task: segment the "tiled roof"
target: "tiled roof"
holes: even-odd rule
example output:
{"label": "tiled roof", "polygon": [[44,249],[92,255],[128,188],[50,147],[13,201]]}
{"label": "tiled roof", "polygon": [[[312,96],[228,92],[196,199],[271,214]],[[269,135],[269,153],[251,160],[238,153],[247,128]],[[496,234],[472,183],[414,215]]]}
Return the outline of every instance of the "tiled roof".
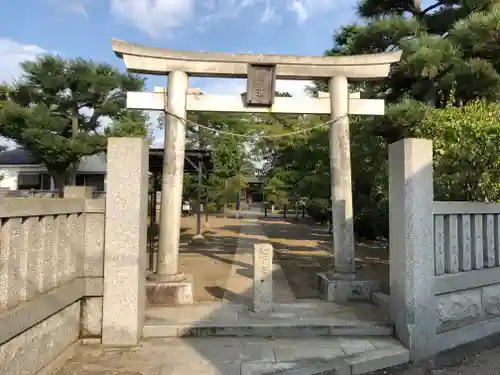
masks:
{"label": "tiled roof", "polygon": [[19,148],[13,150],[2,152],[0,154],[0,165],[38,165],[42,163],[34,157],[27,151],[23,149]]}

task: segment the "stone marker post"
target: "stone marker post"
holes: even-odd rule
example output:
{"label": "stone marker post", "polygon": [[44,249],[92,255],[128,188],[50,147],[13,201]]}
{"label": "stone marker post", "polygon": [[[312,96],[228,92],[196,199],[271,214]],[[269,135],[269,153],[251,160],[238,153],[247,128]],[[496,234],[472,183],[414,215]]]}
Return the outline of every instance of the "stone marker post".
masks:
{"label": "stone marker post", "polygon": [[411,360],[420,360],[432,355],[433,342],[436,334],[436,300],[434,292],[434,229],[433,206],[433,157],[431,141],[422,139],[404,139],[389,146],[389,216],[390,232],[390,305],[391,317],[395,324],[396,335],[410,351]]}
{"label": "stone marker post", "polygon": [[145,300],[145,283],[147,232],[148,180],[148,160],[149,144],[144,138],[110,138],[108,142],[107,165],[107,183],[105,221],[104,287],[102,343],[108,345],[136,345],[141,338],[144,320]]}
{"label": "stone marker post", "polygon": [[253,303],[255,312],[270,312],[272,308],[273,292],[272,272],[273,256],[273,248],[271,244],[254,244],[254,251],[253,261],[254,265],[254,299]]}

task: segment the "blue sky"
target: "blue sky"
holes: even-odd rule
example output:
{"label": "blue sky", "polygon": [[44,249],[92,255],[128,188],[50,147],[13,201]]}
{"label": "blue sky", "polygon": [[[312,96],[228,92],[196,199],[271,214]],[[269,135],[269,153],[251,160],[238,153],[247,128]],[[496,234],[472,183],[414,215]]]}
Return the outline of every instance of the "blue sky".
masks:
{"label": "blue sky", "polygon": [[[331,34],[339,25],[349,23],[355,19],[355,0],[349,0],[37,0],[0,0],[0,80],[8,80],[20,73],[16,64],[43,51],[54,52],[66,57],[80,56],[108,62],[123,69],[123,63],[112,53],[110,42],[112,37],[136,43],[181,50],[235,52],[276,53],[304,55],[321,55],[331,44]],[[189,83],[191,87],[201,87],[204,91],[222,93],[221,90],[238,91],[243,82],[231,82],[216,80],[199,79]],[[295,92],[302,90],[302,84],[282,83],[283,87]],[[149,86],[165,84],[165,79],[151,77]]]}
{"label": "blue sky", "polygon": [[[0,81],[10,81],[19,75],[18,63],[44,52],[56,53],[64,57],[81,57],[108,62],[124,70],[124,64],[111,51],[111,38],[118,38],[130,42],[180,50],[269,53],[305,55],[322,55],[325,49],[330,47],[332,34],[340,25],[350,23],[355,20],[355,0],[0,0]],[[200,87],[205,93],[234,94],[244,91],[245,83],[241,80],[190,79],[190,87]],[[278,82],[278,90],[291,92],[295,95],[304,95],[304,82]],[[159,77],[149,77],[148,88],[165,85],[166,79]]]}

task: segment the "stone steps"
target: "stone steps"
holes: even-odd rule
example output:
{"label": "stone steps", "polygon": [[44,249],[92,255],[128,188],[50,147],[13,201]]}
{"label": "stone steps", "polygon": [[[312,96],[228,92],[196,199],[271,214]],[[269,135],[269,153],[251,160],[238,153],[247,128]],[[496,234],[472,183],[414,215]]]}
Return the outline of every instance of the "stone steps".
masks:
{"label": "stone steps", "polygon": [[333,336],[388,336],[393,334],[393,326],[375,305],[360,302],[341,305],[328,302],[319,302],[315,301],[284,304],[274,304],[271,313],[253,313],[248,306],[223,304],[199,304],[181,307],[149,307],[146,311],[146,318],[143,334],[145,338],[160,337],[202,337],[206,336],[291,338]]}
{"label": "stone steps", "polygon": [[290,321],[257,323],[249,322],[197,322],[193,325],[165,324],[146,323],[143,330],[143,337],[147,338],[160,337],[203,337],[207,336],[230,337],[264,337],[287,338],[333,336],[347,335],[352,336],[389,336],[393,334],[393,325],[388,323],[364,324],[354,321],[339,321],[333,320],[324,322],[307,320],[302,322]]}

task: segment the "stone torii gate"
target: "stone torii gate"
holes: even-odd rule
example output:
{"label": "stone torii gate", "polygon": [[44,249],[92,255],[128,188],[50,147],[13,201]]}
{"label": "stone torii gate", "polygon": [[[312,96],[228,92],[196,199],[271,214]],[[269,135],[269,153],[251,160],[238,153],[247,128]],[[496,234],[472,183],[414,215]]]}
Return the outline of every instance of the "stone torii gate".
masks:
{"label": "stone torii gate", "polygon": [[[353,215],[349,129],[348,115],[384,115],[385,101],[378,99],[363,99],[351,97],[348,92],[348,81],[380,79],[388,76],[391,64],[400,61],[401,52],[395,52],[350,56],[321,57],[277,55],[220,53],[177,51],[137,45],[114,39],[111,44],[115,54],[123,59],[129,72],[148,74],[168,75],[167,93],[127,92],[127,108],[146,110],[165,110],[169,112],[166,116],[160,230],[160,239],[157,272],[148,279],[148,296],[156,295],[153,302],[162,303],[162,296],[178,295],[177,302],[192,302],[192,298],[181,298],[181,294],[192,289],[186,285],[191,282],[189,276],[178,274],[179,245],[185,139],[185,120],[187,111],[218,112],[240,112],[290,114],[329,114],[332,121],[329,134],[333,236],[333,246],[335,257],[335,269],[327,275],[333,286],[339,280],[355,280]],[[188,93],[188,76],[201,77],[247,78],[247,94],[242,96],[216,95],[198,95]],[[320,79],[329,79],[329,96],[317,98],[299,97],[275,97],[275,79],[309,80]],[[336,288],[335,300],[345,300],[348,292],[343,288]]]}

